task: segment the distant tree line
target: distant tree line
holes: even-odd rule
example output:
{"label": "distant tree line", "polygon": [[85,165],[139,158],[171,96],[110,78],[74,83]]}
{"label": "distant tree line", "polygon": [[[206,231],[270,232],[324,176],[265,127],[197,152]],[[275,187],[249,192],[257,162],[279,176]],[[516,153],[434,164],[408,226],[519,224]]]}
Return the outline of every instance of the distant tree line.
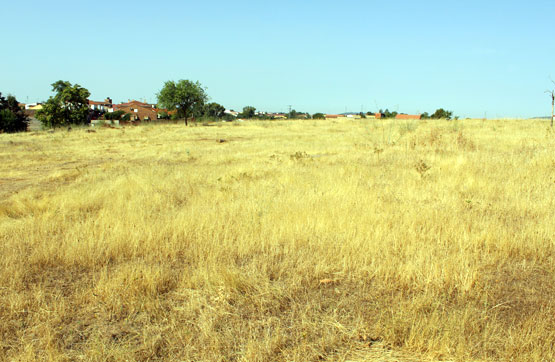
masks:
{"label": "distant tree line", "polygon": [[[121,110],[113,112],[103,112],[96,110],[91,110],[88,103],[90,92],[80,85],[61,80],[52,84],[52,90],[54,94],[34,116],[46,127],[61,127],[71,125],[87,124],[93,119],[102,118],[109,120],[130,121],[131,115]],[[183,120],[187,126],[189,120],[202,121],[234,120],[236,116],[226,111],[224,106],[215,102],[208,102],[209,98],[205,88],[198,81],[180,80],[165,82],[162,88],[157,94],[158,106],[167,110],[159,114],[159,118],[166,119]],[[28,120],[14,96],[2,97],[0,92],[0,132],[15,132],[27,129]],[[321,113],[316,113],[311,116],[308,112],[299,112],[293,109],[289,113],[276,115],[270,113],[256,112],[255,106],[245,106],[241,112],[237,114],[238,118],[247,119],[273,119],[277,117],[293,119],[326,119],[325,115]],[[453,112],[440,108],[430,115],[425,111],[420,118],[443,119],[452,119]],[[399,112],[379,109],[384,118],[395,118]],[[364,118],[368,115],[373,115],[375,112],[360,113],[359,117]]]}
{"label": "distant tree line", "polygon": [[[421,114],[421,119],[444,119],[448,120],[452,119],[453,115],[453,111],[448,111],[442,108],[440,108],[430,115],[427,111]],[[373,115],[376,113],[381,113],[383,118],[395,118],[399,113],[395,111],[390,111],[386,108],[385,110],[380,109],[378,112],[367,111],[366,115]],[[359,114],[362,116],[365,114],[361,113]]]}

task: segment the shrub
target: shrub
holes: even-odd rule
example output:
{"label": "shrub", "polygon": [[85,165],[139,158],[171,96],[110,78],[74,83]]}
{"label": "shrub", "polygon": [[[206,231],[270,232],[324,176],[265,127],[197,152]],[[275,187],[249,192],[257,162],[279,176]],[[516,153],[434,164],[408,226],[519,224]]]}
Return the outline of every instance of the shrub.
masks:
{"label": "shrub", "polygon": [[7,99],[3,97],[0,92],[0,132],[12,133],[16,132],[27,131],[28,119],[23,110],[19,106],[18,102],[14,96],[9,95]]}
{"label": "shrub", "polygon": [[120,110],[104,114],[105,119],[110,120],[121,120],[123,115],[127,114],[124,111]]}

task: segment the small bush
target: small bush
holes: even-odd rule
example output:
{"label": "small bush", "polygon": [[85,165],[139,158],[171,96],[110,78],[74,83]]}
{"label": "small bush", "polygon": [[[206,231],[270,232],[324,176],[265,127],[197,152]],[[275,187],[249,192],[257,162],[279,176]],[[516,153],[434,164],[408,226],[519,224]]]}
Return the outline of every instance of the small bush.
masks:
{"label": "small bush", "polygon": [[117,120],[121,120],[124,115],[126,115],[125,111],[119,110],[118,111],[110,112],[104,114],[104,118],[107,120],[113,120],[111,121]]}
{"label": "small bush", "polygon": [[27,117],[19,106],[18,102],[15,97],[10,95],[6,98],[2,97],[2,95],[0,92],[0,133],[2,132],[11,133],[25,131],[27,130],[28,121]]}
{"label": "small bush", "polygon": [[415,165],[415,170],[420,174],[421,178],[424,178],[431,167],[432,166],[430,166],[422,160],[419,160]]}
{"label": "small bush", "polygon": [[462,130],[461,129],[458,133],[456,141],[459,147],[465,150],[473,151],[476,150],[476,146],[474,142],[474,141],[467,137],[463,134]]}

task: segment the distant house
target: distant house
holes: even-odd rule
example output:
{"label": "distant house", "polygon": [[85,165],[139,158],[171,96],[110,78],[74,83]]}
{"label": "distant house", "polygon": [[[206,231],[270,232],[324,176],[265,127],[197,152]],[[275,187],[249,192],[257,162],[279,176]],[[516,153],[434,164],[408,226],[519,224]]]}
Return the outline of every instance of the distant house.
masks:
{"label": "distant house", "polygon": [[239,112],[232,110],[226,110],[225,109],[224,114],[228,114],[234,117],[237,117],[239,113]]}
{"label": "distant house", "polygon": [[326,119],[333,119],[343,117],[342,115],[334,114],[327,114],[325,115]]}
{"label": "distant house", "polygon": [[377,119],[385,118],[385,115],[382,113],[378,113],[380,112],[374,114],[374,118]]}
{"label": "distant house", "polygon": [[35,110],[35,111],[43,108],[43,107],[42,103],[28,103],[30,104],[25,104],[25,110]]}
{"label": "distant house", "polygon": [[419,120],[421,119],[421,115],[415,115],[403,114],[399,114],[394,118],[398,119],[409,120]]}
{"label": "distant house", "polygon": [[96,110],[102,112],[113,112],[113,107],[111,98],[107,97],[104,101],[96,101],[88,100],[88,104],[90,109],[92,110]]}
{"label": "distant house", "polygon": [[159,119],[163,113],[169,114],[168,110],[162,109],[158,109],[155,104],[150,104],[134,100],[124,103],[113,105],[113,111],[122,111],[131,115],[131,121],[149,121]]}

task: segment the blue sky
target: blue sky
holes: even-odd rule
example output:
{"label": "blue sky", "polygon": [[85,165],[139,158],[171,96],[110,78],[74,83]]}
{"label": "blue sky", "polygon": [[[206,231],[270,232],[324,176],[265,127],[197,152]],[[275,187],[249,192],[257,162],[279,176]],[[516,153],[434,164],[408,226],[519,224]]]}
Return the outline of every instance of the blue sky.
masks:
{"label": "blue sky", "polygon": [[154,102],[165,80],[189,79],[202,82],[212,100],[237,110],[247,105],[269,111],[286,111],[289,104],[299,111],[335,113],[386,108],[406,113],[431,112],[442,106],[463,117],[528,117],[550,114],[551,103],[544,90],[555,87],[548,77],[555,79],[555,1],[348,1],[285,1],[275,2],[249,1],[99,1],[5,1],[0,8],[0,27],[3,49],[0,59],[0,92],[14,94],[21,102],[46,100],[51,94],[50,84],[61,79],[80,84],[90,90],[92,99],[99,100],[109,96],[116,102],[138,99]]}

